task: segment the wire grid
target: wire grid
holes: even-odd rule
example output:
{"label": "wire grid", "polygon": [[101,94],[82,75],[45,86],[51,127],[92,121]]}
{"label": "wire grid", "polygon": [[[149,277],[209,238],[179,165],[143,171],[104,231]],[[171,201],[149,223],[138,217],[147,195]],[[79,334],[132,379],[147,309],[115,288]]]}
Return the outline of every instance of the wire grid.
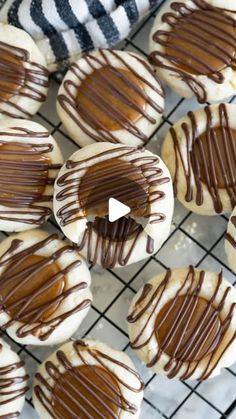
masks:
{"label": "wire grid", "polygon": [[[137,359],[130,348],[125,318],[132,298],[141,285],[154,275],[159,273],[168,267],[186,266],[192,264],[197,267],[202,267],[215,271],[224,270],[224,275],[232,284],[236,286],[236,276],[230,271],[224,251],[224,236],[228,218],[224,215],[212,217],[202,217],[187,211],[183,206],[176,202],[172,230],[170,235],[159,252],[148,259],[127,267],[109,270],[105,270],[99,267],[90,267],[92,278],[92,290],[94,297],[94,303],[88,315],[74,337],[79,338],[87,337],[100,340],[129,354],[145,382],[145,393],[140,419],[226,419],[236,419],[236,364],[229,368],[225,369],[219,377],[205,382],[171,380],[154,374]],[[78,147],[66,133],[56,113],[55,106],[57,91],[63,75],[57,74],[52,76],[48,99],[34,119],[47,128],[57,141],[67,159]],[[150,138],[146,148],[158,155],[163,138],[170,126],[190,109],[195,110],[199,105],[195,99],[191,101],[179,98],[166,87],[166,98],[165,111],[161,122],[155,132]],[[139,24],[127,39],[119,45],[119,49],[135,51],[147,57],[149,33],[154,21],[155,15],[165,0],[162,0],[152,13]],[[55,347],[22,346],[15,342],[5,333],[4,337],[18,353],[25,362],[27,370],[31,377],[30,384],[32,389],[33,377],[40,363],[54,351]],[[37,419],[38,416],[33,408],[32,397],[28,393],[21,419]],[[65,239],[54,220],[50,220],[45,227],[51,232],[57,232],[61,238]],[[0,239],[5,237],[7,233],[0,233]],[[236,97],[232,97],[229,102],[236,102]]]}

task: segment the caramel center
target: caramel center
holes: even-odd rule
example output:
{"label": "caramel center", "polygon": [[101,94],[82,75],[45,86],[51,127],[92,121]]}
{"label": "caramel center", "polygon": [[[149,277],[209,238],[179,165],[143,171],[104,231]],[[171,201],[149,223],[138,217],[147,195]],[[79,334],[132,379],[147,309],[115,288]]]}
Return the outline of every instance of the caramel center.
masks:
{"label": "caramel center", "polygon": [[137,216],[143,216],[147,210],[148,204],[148,197],[146,192],[148,189],[148,185],[146,184],[146,180],[139,167],[136,167],[129,162],[118,159],[109,159],[109,160],[98,163],[90,167],[86,172],[81,181],[79,189],[79,198],[81,206],[85,209],[87,215],[90,214],[94,214],[100,217],[103,217],[108,214],[108,206],[109,198],[113,197],[131,208],[133,213]]}
{"label": "caramel center", "polygon": [[18,94],[20,89],[24,86],[25,82],[25,70],[21,59],[14,54],[4,48],[4,50],[0,45],[0,100],[6,101],[16,94]]}
{"label": "caramel center", "polygon": [[52,396],[52,406],[55,417],[59,417],[65,419],[77,418],[86,419],[89,417],[96,419],[104,418],[111,419],[120,415],[121,398],[119,385],[114,376],[103,368],[96,366],[84,366],[75,367],[68,370],[57,379]]}
{"label": "caramel center", "polygon": [[228,130],[223,127],[216,127],[218,128],[213,128],[209,131],[205,132],[196,139],[193,145],[193,149],[191,153],[191,159],[194,173],[198,173],[201,180],[210,187],[226,188],[236,185],[236,172],[235,168],[236,163],[235,159],[236,149],[236,130]]}
{"label": "caramel center", "polygon": [[92,125],[98,129],[105,129],[110,131],[114,131],[123,128],[126,120],[136,122],[142,115],[139,110],[145,109],[146,101],[140,92],[134,88],[144,89],[144,84],[135,74],[130,71],[122,69],[116,69],[110,66],[105,66],[95,70],[84,78],[79,86],[76,101],[79,113],[84,120],[90,125]]}
{"label": "caramel center", "polygon": [[220,337],[221,321],[217,310],[205,299],[198,297],[193,298],[183,295],[171,300],[162,308],[157,316],[155,324],[155,331],[158,343],[162,351],[166,353],[171,357],[184,362],[191,361],[198,361],[210,354],[217,347]]}
{"label": "caramel center", "polygon": [[235,60],[235,55],[236,51],[235,44],[236,31],[232,24],[231,20],[222,14],[220,16],[218,11],[195,10],[184,15],[176,19],[172,26],[167,38],[166,56],[180,69],[196,75],[208,75],[222,70],[226,67],[230,67]]}
{"label": "caramel center", "polygon": [[[53,314],[59,305],[59,302],[52,302],[56,297],[62,294],[64,288],[65,282],[62,276],[50,284],[51,279],[61,271],[56,262],[51,261],[42,256],[36,255],[30,255],[23,258],[7,268],[2,274],[0,278],[0,298],[6,311],[8,312],[11,318],[16,318],[23,323],[37,318],[37,321],[43,321]],[[37,316],[40,312],[40,317]]]}
{"label": "caramel center", "polygon": [[31,146],[27,144],[6,143],[1,145],[0,146],[0,204],[11,207],[28,206],[33,202],[40,198],[44,191],[48,180],[48,166],[51,162],[47,157],[42,155]]}

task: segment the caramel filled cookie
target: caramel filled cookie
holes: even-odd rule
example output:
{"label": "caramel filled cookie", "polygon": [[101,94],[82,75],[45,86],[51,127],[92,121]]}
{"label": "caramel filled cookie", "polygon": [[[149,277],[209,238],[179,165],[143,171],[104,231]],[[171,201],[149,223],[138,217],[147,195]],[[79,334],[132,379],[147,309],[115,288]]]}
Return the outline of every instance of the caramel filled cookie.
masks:
{"label": "caramel filled cookie", "polygon": [[169,131],[164,141],[162,149],[162,155],[163,159],[170,171],[173,181],[175,194],[182,204],[190,210],[202,215],[212,215],[230,212],[236,204],[236,105],[230,104],[219,104],[208,106],[195,112],[190,112],[184,117],[179,120]]}
{"label": "caramel filled cookie", "polygon": [[129,52],[101,49],[85,55],[72,65],[65,77],[59,90],[57,105],[59,115],[70,136],[82,147],[95,142],[102,142],[121,143],[133,146],[138,145],[144,145],[159,123],[164,108],[164,93],[159,80],[146,60],[137,54]]}
{"label": "caramel filled cookie", "polygon": [[39,226],[46,222],[51,213],[53,189],[54,181],[63,162],[63,158],[60,150],[57,144],[53,138],[44,127],[34,122],[14,119],[5,119],[0,122],[0,230],[11,232],[29,229]]}
{"label": "caramel filled cookie", "polygon": [[[122,145],[115,145],[107,143],[88,145],[73,154],[60,171],[55,185],[54,202],[54,211],[56,219],[66,236],[77,245],[77,248],[87,260],[93,264],[97,263],[107,268],[127,265],[147,257],[157,251],[169,234],[173,210],[173,192],[168,170],[159,157],[146,150],[134,148]],[[120,201],[131,208],[129,215],[110,222],[108,217],[109,201],[111,197]]]}
{"label": "caramel filled cookie", "polygon": [[30,118],[36,113],[46,98],[48,87],[48,72],[45,60],[32,38],[24,31],[13,26],[0,23],[0,120],[7,117],[20,118]]}
{"label": "caramel filled cookie", "polygon": [[13,352],[8,344],[6,344],[0,337],[0,418],[6,419],[15,418],[19,417],[24,405],[25,399],[25,395],[28,390],[27,382],[29,377],[25,372],[24,363],[15,352]]}
{"label": "caramel filled cookie", "polygon": [[230,268],[235,272],[236,272],[236,207],[235,207],[231,215],[230,219],[228,223],[227,232],[225,236],[225,249],[227,256]]}
{"label": "caramel filled cookie", "polygon": [[7,331],[11,337],[22,344],[44,345],[61,343],[68,339],[77,329],[89,310],[92,297],[89,289],[90,281],[90,274],[84,261],[72,247],[65,242],[58,239],[57,234],[50,234],[40,230],[34,230],[11,236],[4,240],[0,245],[0,325],[2,329]]}
{"label": "caramel filled cookie", "polygon": [[228,367],[236,361],[236,290],[223,276],[222,272],[218,274],[190,267],[188,268],[174,269],[173,271],[169,269],[165,272],[153,278],[138,291],[131,304],[128,317],[129,331],[131,346],[144,363],[156,372],[163,374],[170,378],[191,379],[204,380],[219,374],[222,368]]}
{"label": "caramel filled cookie", "polygon": [[225,0],[188,0],[176,1],[170,0],[158,14],[151,32],[150,43],[150,59],[155,67],[158,74],[176,93],[184,97],[189,98],[195,94],[199,102],[221,100],[236,93],[236,10],[235,6],[227,8]]}
{"label": "caramel filled cookie", "polygon": [[138,418],[140,413],[140,407],[143,396],[143,383],[129,358],[125,353],[115,350],[100,342],[85,339],[67,343],[49,357],[40,367],[35,377],[33,396],[34,405],[41,418],[46,419],[53,418],[57,419],[84,418],[105,418],[110,419],[115,418],[119,419]]}

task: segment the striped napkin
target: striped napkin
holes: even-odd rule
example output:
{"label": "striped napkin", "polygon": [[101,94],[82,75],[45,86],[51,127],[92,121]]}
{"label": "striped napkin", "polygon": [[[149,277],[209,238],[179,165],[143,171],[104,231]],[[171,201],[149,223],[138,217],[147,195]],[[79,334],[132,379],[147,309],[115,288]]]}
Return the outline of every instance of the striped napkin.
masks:
{"label": "striped napkin", "polygon": [[157,4],[160,0],[0,0],[0,22],[8,23],[23,29],[27,31],[34,39],[47,61],[49,70],[54,71],[67,66],[70,61],[76,60],[81,53],[99,47],[109,47],[113,46],[126,37],[136,22],[148,12],[151,8]]}

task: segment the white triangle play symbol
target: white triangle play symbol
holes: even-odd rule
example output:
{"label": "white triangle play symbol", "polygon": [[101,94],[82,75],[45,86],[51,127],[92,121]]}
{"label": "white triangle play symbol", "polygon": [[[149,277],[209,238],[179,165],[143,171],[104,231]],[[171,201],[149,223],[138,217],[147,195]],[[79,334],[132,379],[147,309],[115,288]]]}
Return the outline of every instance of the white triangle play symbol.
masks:
{"label": "white triangle play symbol", "polygon": [[108,208],[109,212],[108,217],[110,222],[113,222],[126,215],[131,212],[131,208],[124,204],[118,200],[114,198],[110,198],[108,204]]}

